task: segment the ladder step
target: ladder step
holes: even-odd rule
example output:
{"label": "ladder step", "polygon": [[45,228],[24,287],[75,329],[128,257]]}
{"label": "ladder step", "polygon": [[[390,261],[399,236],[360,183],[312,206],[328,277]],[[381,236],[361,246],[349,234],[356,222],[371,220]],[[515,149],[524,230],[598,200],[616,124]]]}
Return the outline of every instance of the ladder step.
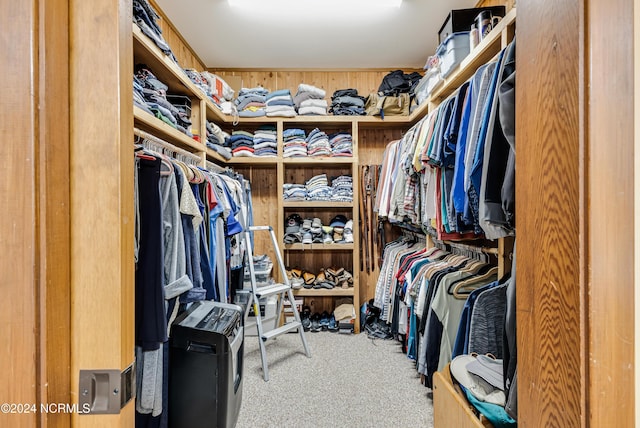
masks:
{"label": "ladder step", "polygon": [[285,284],[281,284],[277,283],[277,284],[261,287],[256,287],[256,294],[258,298],[266,297],[277,294],[282,293],[291,288]]}
{"label": "ladder step", "polygon": [[267,340],[289,332],[297,329],[302,327],[301,322],[293,321],[282,326],[265,333],[262,336],[262,340],[266,341]]}

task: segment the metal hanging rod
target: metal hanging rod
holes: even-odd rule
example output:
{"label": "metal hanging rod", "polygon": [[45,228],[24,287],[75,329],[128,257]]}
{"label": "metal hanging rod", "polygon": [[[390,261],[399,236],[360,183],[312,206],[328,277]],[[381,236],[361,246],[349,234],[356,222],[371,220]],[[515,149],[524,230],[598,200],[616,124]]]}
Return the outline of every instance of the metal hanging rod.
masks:
{"label": "metal hanging rod", "polygon": [[498,255],[498,249],[496,248],[490,247],[476,246],[464,244],[452,241],[441,241],[445,244],[451,247],[470,252],[490,254]]}
{"label": "metal hanging rod", "polygon": [[[134,127],[134,135],[135,135],[147,141],[153,145],[159,146],[160,150],[166,154],[173,154],[177,159],[179,155],[185,158],[177,160],[184,160],[185,162],[197,164],[201,162],[202,159],[198,155],[177,147],[151,134]],[[165,150],[168,152],[170,153],[166,153]]]}
{"label": "metal hanging rod", "polygon": [[212,172],[220,173],[224,173],[230,170],[228,168],[224,168],[208,160],[206,162],[206,169]]}

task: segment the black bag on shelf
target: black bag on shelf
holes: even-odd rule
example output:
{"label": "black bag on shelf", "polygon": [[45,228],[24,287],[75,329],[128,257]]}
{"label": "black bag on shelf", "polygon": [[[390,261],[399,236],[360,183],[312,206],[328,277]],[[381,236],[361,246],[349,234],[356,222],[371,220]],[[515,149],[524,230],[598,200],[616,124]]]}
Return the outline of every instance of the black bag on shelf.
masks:
{"label": "black bag on shelf", "polygon": [[391,95],[396,96],[401,93],[410,93],[420,80],[422,77],[419,73],[415,72],[408,74],[405,73],[401,70],[395,70],[385,75],[378,89],[378,93],[385,96]]}

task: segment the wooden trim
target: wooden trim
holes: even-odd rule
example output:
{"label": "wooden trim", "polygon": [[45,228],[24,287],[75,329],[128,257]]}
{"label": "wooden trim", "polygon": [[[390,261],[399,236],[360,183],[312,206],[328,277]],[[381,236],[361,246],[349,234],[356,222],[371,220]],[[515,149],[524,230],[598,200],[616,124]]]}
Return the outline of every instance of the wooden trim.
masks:
{"label": "wooden trim", "polygon": [[476,415],[475,409],[467,400],[458,386],[455,386],[450,374],[450,365],[449,364],[441,371],[436,372],[433,377],[433,390],[434,426],[441,428],[483,428],[492,427],[491,423],[484,417]]}
{"label": "wooden trim", "polygon": [[[393,70],[390,68],[258,68],[260,67],[252,68],[251,67],[245,68],[234,68],[214,67],[210,67],[206,69],[212,73],[222,73],[220,72],[231,73],[258,72],[270,72],[275,73],[284,72],[282,73],[291,72],[310,72],[314,73],[319,72],[325,72],[330,73],[337,72],[341,73],[348,72],[353,72],[357,73],[364,72],[382,72],[387,73]],[[422,73],[424,70],[421,68],[401,68],[405,73],[418,72]]]}
{"label": "wooden trim", "polygon": [[585,101],[580,90],[586,83],[581,69],[584,53],[581,15],[584,4],[579,0],[541,0],[519,4],[518,12],[516,114],[518,156],[516,162],[517,261],[516,278],[517,285],[518,403],[518,419],[520,427],[538,427],[551,426],[574,427],[581,426],[586,409],[583,391],[585,381],[582,377],[586,342],[581,309],[584,299],[585,285],[581,275],[581,250],[580,234],[586,214],[580,207],[580,180],[585,171],[580,169],[580,148],[585,144],[581,131],[585,125],[581,113]]}
{"label": "wooden trim", "polygon": [[[70,0],[70,33],[72,47],[69,58],[70,90],[70,139],[71,299],[71,395],[79,398],[78,382],[80,369],[123,369],[134,361],[134,317],[133,286],[134,269],[133,246],[133,140],[132,79],[132,5],[130,0]],[[82,428],[105,427],[129,427],[134,425],[134,405],[132,400],[118,415],[71,415],[72,426]],[[98,70],[100,78],[95,78],[93,70]]]}
{"label": "wooden trim", "polygon": [[[199,64],[200,68],[196,71],[201,71],[206,70],[206,66],[204,61],[200,57],[192,48],[187,42],[182,35],[160,7],[157,4],[155,0],[149,0],[150,3],[159,15],[161,19],[161,24],[166,24],[172,33],[181,41],[183,45],[190,53]],[[179,63],[181,60],[179,57],[178,59]],[[173,53],[178,57],[176,52]]]}
{"label": "wooden trim", "polygon": [[[46,367],[39,365],[39,348],[41,296],[39,261],[40,248],[37,177],[39,170],[38,153],[38,110],[39,82],[38,53],[39,26],[36,2],[0,2],[0,26],[4,35],[0,38],[0,49],[3,53],[3,59],[0,63],[0,94],[0,108],[2,116],[0,123],[0,134],[3,140],[0,150],[3,166],[0,170],[0,193],[2,200],[0,231],[0,242],[5,253],[0,259],[3,297],[0,303],[0,335],[3,341],[0,351],[2,366],[0,373],[0,395],[2,402],[25,403],[36,403],[43,393],[39,387]],[[12,414],[0,413],[0,426],[12,427],[17,426],[26,427],[39,425],[39,416],[35,414]]]}
{"label": "wooden trim", "polygon": [[626,0],[612,0],[605,3],[589,0],[586,4],[586,39],[588,58],[586,62],[587,91],[586,114],[588,123],[585,156],[586,175],[584,204],[588,212],[585,237],[587,266],[585,295],[587,299],[588,339],[587,360],[587,426],[633,426],[635,420],[634,373],[634,275],[632,267],[634,262],[634,221],[633,217],[634,207],[634,101],[632,96],[634,89],[633,2]]}
{"label": "wooden trim", "polygon": [[[40,339],[40,356],[39,403],[73,403],[69,387],[71,380],[70,367],[70,310],[71,306],[70,287],[69,170],[69,73],[68,0],[50,0],[39,2],[39,53],[38,57],[39,83],[38,175],[39,203],[38,216],[40,248],[39,272]],[[70,413],[40,413],[42,427],[70,427]]]}

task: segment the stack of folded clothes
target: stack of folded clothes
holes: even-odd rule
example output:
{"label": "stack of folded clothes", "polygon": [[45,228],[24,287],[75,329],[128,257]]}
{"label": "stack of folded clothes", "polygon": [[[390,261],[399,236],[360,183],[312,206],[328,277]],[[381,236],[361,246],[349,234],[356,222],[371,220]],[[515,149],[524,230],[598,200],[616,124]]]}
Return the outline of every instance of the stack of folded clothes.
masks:
{"label": "stack of folded clothes", "polygon": [[226,144],[231,147],[231,150],[234,157],[238,157],[242,156],[247,157],[251,157],[255,156],[254,154],[253,139],[253,134],[247,131],[237,130],[233,131],[232,135],[227,139]]}
{"label": "stack of folded clothes", "polygon": [[365,98],[358,95],[357,89],[342,89],[334,92],[332,96],[332,104],[329,111],[335,115],[365,115]]}
{"label": "stack of folded clothes", "polygon": [[253,147],[255,156],[277,156],[277,144],[276,129],[275,125],[267,124],[259,127],[256,131],[253,137]]}
{"label": "stack of folded clothes", "polygon": [[231,159],[232,155],[231,150],[227,147],[225,147],[225,142],[230,136],[219,128],[215,123],[208,121],[206,123],[206,146],[219,154],[228,160]]}
{"label": "stack of folded clothes", "polygon": [[312,201],[332,201],[332,189],[329,185],[328,180],[326,174],[319,174],[309,179],[305,184],[307,193],[307,200]]}
{"label": "stack of folded clothes", "polygon": [[283,130],[283,157],[307,157],[307,150],[306,135],[304,130],[295,128]]}
{"label": "stack of folded clothes", "polygon": [[318,157],[325,156],[331,156],[331,147],[328,136],[325,132],[321,131],[317,128],[315,128],[308,134],[306,140],[307,148],[307,152],[308,156]]}
{"label": "stack of folded clothes", "polygon": [[149,37],[164,54],[168,56],[177,64],[177,60],[167,42],[163,37],[161,29],[157,22],[160,17],[147,0],[133,0],[133,20],[144,34]]}
{"label": "stack of folded clothes", "polygon": [[161,82],[151,71],[145,64],[137,64],[134,76],[134,91],[133,96],[135,105],[153,115],[165,123],[191,137],[193,136],[190,130],[191,124],[190,114],[184,105],[179,108],[168,101],[167,96],[168,86]]}
{"label": "stack of folded clothes", "polygon": [[290,91],[288,89],[285,89],[272,92],[266,96],[266,115],[270,117],[295,117],[296,113]]}
{"label": "stack of folded clothes", "polygon": [[331,200],[337,202],[353,202],[353,184],[352,177],[347,175],[343,175],[338,177],[337,177],[332,180],[332,195]]}
{"label": "stack of folded clothes", "polygon": [[184,69],[185,73],[194,84],[212,101],[219,107],[223,103],[231,101],[234,95],[234,90],[219,76],[207,71],[199,72],[194,69]]}
{"label": "stack of folded clothes", "polygon": [[283,199],[287,201],[305,201],[307,197],[307,191],[306,186],[301,184],[285,183],[283,187],[284,192]]}
{"label": "stack of folded clothes", "polygon": [[328,102],[324,99],[327,93],[322,89],[308,84],[300,84],[298,87],[298,91],[293,99],[296,108],[299,115],[327,115]]}
{"label": "stack of folded clothes", "polygon": [[258,117],[265,116],[266,112],[266,97],[269,93],[269,91],[261,87],[257,87],[253,88],[243,88],[239,91],[238,96],[235,101],[235,104],[238,112],[238,116],[243,117]]}
{"label": "stack of folded clothes", "polygon": [[329,136],[332,156],[339,157],[352,157],[353,151],[352,147],[353,145],[352,138],[351,134],[344,132],[338,132],[340,133],[333,134]]}

